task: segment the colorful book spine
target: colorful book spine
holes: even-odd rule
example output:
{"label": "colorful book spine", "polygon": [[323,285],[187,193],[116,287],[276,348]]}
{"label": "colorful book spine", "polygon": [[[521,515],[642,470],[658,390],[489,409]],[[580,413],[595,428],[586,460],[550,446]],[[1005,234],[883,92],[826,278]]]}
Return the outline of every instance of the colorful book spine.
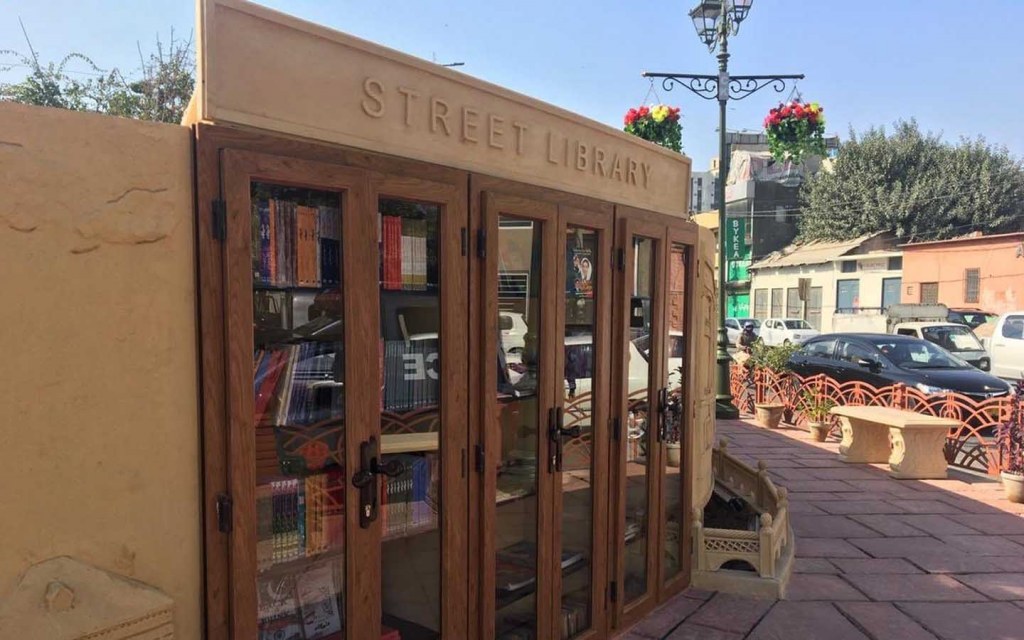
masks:
{"label": "colorful book spine", "polygon": [[277,247],[278,248],[277,230],[278,226],[277,222],[279,215],[278,200],[270,200],[268,210],[268,267],[269,283],[275,285],[279,284]]}

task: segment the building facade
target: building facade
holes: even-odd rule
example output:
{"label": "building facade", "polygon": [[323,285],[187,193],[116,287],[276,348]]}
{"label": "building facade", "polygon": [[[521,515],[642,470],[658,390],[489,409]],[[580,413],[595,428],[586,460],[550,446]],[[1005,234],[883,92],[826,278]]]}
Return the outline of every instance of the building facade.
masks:
{"label": "building facade", "polygon": [[690,201],[689,211],[691,215],[701,212],[709,211],[717,208],[718,204],[717,197],[717,190],[718,182],[716,173],[709,171],[692,173],[691,178]]}
{"label": "building facade", "polygon": [[[815,328],[823,332],[831,331],[833,316],[838,313],[855,313],[877,311],[901,300],[902,257],[891,234],[876,234],[842,242],[814,242],[792,245],[751,265],[752,316],[757,318],[780,317],[804,318]],[[806,297],[801,297],[801,279],[806,279]]]}
{"label": "building facade", "polygon": [[904,276],[902,286],[902,301],[906,303],[928,302],[945,304],[950,307],[978,308],[993,313],[1002,313],[1020,309],[1024,304],[1024,232],[986,236],[980,235],[949,240],[906,244],[901,246],[904,256]]}

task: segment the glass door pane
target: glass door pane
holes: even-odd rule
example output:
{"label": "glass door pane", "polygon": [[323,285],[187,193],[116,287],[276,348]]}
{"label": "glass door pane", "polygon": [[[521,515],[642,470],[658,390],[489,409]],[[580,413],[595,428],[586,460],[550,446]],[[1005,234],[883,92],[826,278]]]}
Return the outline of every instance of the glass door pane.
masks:
{"label": "glass door pane", "polygon": [[550,381],[541,380],[540,344],[541,318],[548,311],[542,308],[542,222],[500,214],[498,219],[497,322],[499,333],[496,353],[484,361],[496,362],[498,369],[496,395],[499,432],[495,532],[495,637],[510,639],[537,638],[538,603],[536,595],[538,580],[538,451],[541,422],[540,387]]}
{"label": "glass door pane", "polygon": [[378,510],[382,537],[382,638],[412,640],[440,638],[441,628],[441,460],[440,456],[441,420],[441,292],[439,231],[443,209],[438,205],[384,197],[378,199],[379,286],[380,306],[380,445],[382,474],[379,480]]}
{"label": "glass door pane", "polygon": [[558,426],[562,432],[552,435],[560,447],[561,497],[561,539],[561,607],[557,620],[563,640],[574,637],[590,629],[593,622],[592,600],[594,523],[594,487],[596,458],[594,454],[594,414],[596,402],[607,402],[607,397],[597,393],[598,345],[596,341],[599,308],[597,297],[602,273],[598,266],[598,231],[570,225],[565,228],[563,241],[565,246],[563,353],[562,417]]}
{"label": "glass door pane", "polygon": [[339,193],[255,182],[251,183],[251,258],[254,350],[253,381],[255,440],[255,530],[248,533],[255,541],[258,638],[340,639],[344,637],[345,525],[345,398],[341,251],[342,201]]}
{"label": "glass door pane", "polygon": [[631,249],[632,277],[625,287],[630,294],[628,325],[628,354],[626,362],[627,402],[626,421],[624,427],[626,454],[625,470],[624,591],[626,604],[648,593],[648,535],[650,511],[649,498],[651,483],[649,460],[651,456],[651,431],[650,392],[654,381],[655,339],[658,329],[655,325],[656,240],[647,237],[633,236]]}
{"label": "glass door pane", "polygon": [[688,316],[686,305],[687,259],[687,247],[683,245],[674,243],[670,246],[667,289],[667,303],[666,372],[668,387],[662,398],[660,434],[664,449],[663,483],[661,492],[663,508],[663,582],[667,582],[678,575],[682,569],[683,507],[682,496],[683,486],[681,462],[684,421],[684,379],[687,369],[687,357],[684,330]]}

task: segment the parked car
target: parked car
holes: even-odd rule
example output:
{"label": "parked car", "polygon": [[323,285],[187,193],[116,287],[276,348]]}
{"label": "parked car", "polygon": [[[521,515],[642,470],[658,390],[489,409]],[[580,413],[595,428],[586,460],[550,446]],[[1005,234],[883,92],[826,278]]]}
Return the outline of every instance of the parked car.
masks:
{"label": "parked car", "polygon": [[989,371],[991,366],[990,358],[982,343],[974,333],[971,328],[963,324],[944,322],[940,323],[930,322],[909,322],[894,326],[893,333],[911,336],[927,340],[939,346],[983,371]]}
{"label": "parked car", "polygon": [[1014,381],[1021,379],[1024,375],[1024,310],[1007,313],[1002,315],[996,321],[994,329],[988,341],[989,351],[992,363],[991,370],[994,375]]}
{"label": "parked car", "polygon": [[765,345],[772,346],[795,344],[802,344],[807,340],[819,335],[818,331],[814,329],[804,320],[796,318],[767,318],[761,325],[759,336]]}
{"label": "parked car", "polygon": [[525,346],[525,338],[528,328],[522,313],[514,312],[503,312],[499,313],[499,326],[502,338],[503,347],[507,353],[521,353]]}
{"label": "parked car", "polygon": [[966,325],[971,328],[974,329],[988,322],[994,321],[999,317],[995,314],[977,309],[967,308],[950,308],[947,317],[948,322]]}
{"label": "parked car", "polygon": [[800,376],[826,374],[841,383],[861,381],[877,388],[901,382],[927,394],[951,391],[959,393],[978,401],[1011,393],[1011,387],[1007,382],[987,373],[983,372],[931,342],[914,337],[890,334],[863,334],[848,333],[822,335],[807,341],[789,360],[790,367]]}
{"label": "parked car", "polygon": [[735,345],[744,326],[748,322],[754,324],[754,333],[758,336],[761,325],[761,320],[754,318],[726,318],[725,323],[726,329],[730,345]]}

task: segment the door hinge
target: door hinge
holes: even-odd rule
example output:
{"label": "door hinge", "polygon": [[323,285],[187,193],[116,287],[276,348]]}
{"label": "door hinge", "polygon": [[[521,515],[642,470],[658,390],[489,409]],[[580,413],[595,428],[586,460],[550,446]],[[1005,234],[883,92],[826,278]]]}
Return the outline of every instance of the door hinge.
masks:
{"label": "door hinge", "polygon": [[460,231],[461,247],[461,255],[466,257],[468,250],[468,231],[466,227],[462,227]]}
{"label": "door hinge", "polygon": [[231,533],[233,526],[233,503],[232,498],[227,494],[221,493],[216,496],[216,513],[218,530],[223,533]]}
{"label": "door hinge", "polygon": [[609,585],[609,598],[610,602],[617,602],[617,596],[618,598],[617,589],[617,581],[611,581]]}
{"label": "door hinge", "polygon": [[616,417],[611,419],[611,427],[612,437],[615,441],[619,441],[621,437],[621,423],[620,418]]}
{"label": "door hinge", "polygon": [[624,248],[618,248],[616,251],[616,261],[619,271],[624,271],[625,265],[625,253]]}
{"label": "door hinge", "polygon": [[213,236],[216,240],[223,241],[226,239],[227,229],[227,214],[226,201],[222,199],[214,199],[211,204],[212,222],[212,232]]}
{"label": "door hinge", "polygon": [[482,227],[477,230],[476,247],[477,257],[481,259],[485,259],[487,254],[486,243],[487,237],[486,230]]}
{"label": "door hinge", "polygon": [[485,468],[485,460],[484,449],[482,445],[478,444],[474,445],[475,457],[475,470],[480,473],[483,473]]}

